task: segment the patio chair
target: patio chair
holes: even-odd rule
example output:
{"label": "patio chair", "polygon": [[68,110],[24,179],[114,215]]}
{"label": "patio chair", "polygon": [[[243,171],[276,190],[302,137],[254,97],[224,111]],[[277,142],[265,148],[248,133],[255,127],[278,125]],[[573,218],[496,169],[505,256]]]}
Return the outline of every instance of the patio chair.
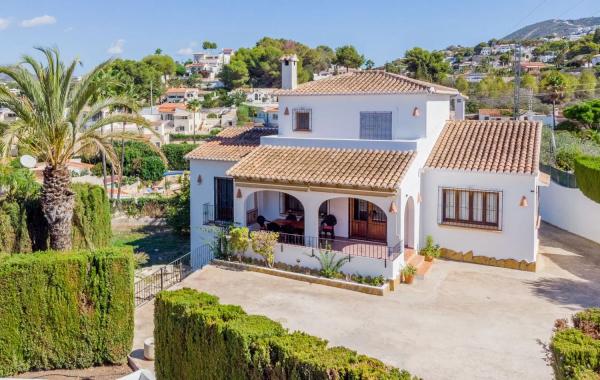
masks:
{"label": "patio chair", "polygon": [[261,229],[262,230],[268,229],[267,228],[266,223],[269,222],[264,216],[260,215],[259,215],[256,220],[256,221],[259,225]]}
{"label": "patio chair", "polygon": [[279,224],[272,222],[271,222],[267,224],[266,227],[267,230],[273,232],[279,232],[281,231],[281,227]]}
{"label": "patio chair", "polygon": [[287,213],[286,220],[289,221],[297,221],[297,217],[294,214],[290,213],[288,215]]}
{"label": "patio chair", "polygon": [[335,239],[335,233],[334,228],[337,223],[337,219],[334,215],[328,214],[330,215],[325,216],[322,222],[321,223],[321,235],[327,237],[328,233],[330,235],[332,239]]}

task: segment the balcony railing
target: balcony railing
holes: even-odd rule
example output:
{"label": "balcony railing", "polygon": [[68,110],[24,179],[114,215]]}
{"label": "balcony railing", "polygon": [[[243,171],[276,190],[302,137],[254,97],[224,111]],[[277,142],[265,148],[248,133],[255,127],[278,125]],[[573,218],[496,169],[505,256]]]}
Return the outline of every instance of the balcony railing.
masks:
{"label": "balcony railing", "polygon": [[227,225],[233,223],[233,207],[221,207],[206,203],[203,206],[203,225]]}
{"label": "balcony railing", "polygon": [[369,241],[340,238],[330,239],[332,238],[309,237],[302,235],[279,233],[279,242],[283,244],[306,247],[319,250],[329,250],[349,255],[384,260],[394,260],[403,253],[403,243],[401,242],[391,248],[385,244]]}

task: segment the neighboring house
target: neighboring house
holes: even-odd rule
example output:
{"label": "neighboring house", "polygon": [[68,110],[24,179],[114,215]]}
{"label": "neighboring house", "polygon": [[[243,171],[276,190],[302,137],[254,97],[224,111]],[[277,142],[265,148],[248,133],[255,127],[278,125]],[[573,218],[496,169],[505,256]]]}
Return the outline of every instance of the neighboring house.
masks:
{"label": "neighboring house", "polygon": [[492,53],[495,54],[499,54],[508,53],[512,52],[515,48],[515,44],[499,44],[492,47]]}
{"label": "neighboring house", "polygon": [[593,66],[600,65],[600,54],[593,56],[591,60],[592,61],[590,61]]}
{"label": "neighboring house", "polygon": [[548,64],[549,63],[554,63],[554,60],[555,62],[557,56],[556,53],[552,52],[535,57],[540,62]]}
{"label": "neighboring house", "polygon": [[202,52],[194,53],[192,63],[186,65],[186,71],[190,74],[199,74],[208,79],[215,80],[224,65],[229,64],[234,53],[234,49],[226,48],[217,54],[213,54],[206,52]]}
{"label": "neighboring house", "polygon": [[520,62],[520,66],[522,71],[526,73],[528,73],[536,75],[540,74],[542,70],[548,67],[549,67],[549,65],[543,62]]}
{"label": "neighboring house", "polygon": [[485,56],[490,56],[492,53],[492,48],[490,47],[482,47],[480,53],[480,55]]}
{"label": "neighboring house", "polygon": [[470,73],[465,76],[466,81],[470,83],[478,83],[480,82],[487,77],[487,73]]}
{"label": "neighboring house", "polygon": [[15,121],[17,118],[16,114],[8,108],[4,108],[0,107],[0,121],[1,121],[6,123]]}
{"label": "neighboring house", "polygon": [[188,102],[195,99],[201,99],[206,92],[200,90],[196,88],[169,88],[166,92],[164,98],[166,103],[177,103]]}
{"label": "neighboring house", "polygon": [[176,133],[193,134],[195,124],[196,132],[199,131],[201,123],[201,112],[195,112],[195,120],[194,117],[194,113],[187,110],[186,104],[180,103],[163,103],[158,108],[158,112],[160,116],[160,120],[167,122],[166,127]]}
{"label": "neighboring house", "polygon": [[268,104],[275,105],[278,103],[278,99],[275,94],[276,88],[246,88],[242,89],[233,91],[242,91],[246,96],[246,103],[253,106],[257,105],[261,105]]}
{"label": "neighboring house", "polygon": [[485,109],[483,108],[478,110],[478,120],[485,121],[493,120],[496,121],[506,121],[511,120],[513,114],[511,110],[505,109]]}
{"label": "neighboring house", "polygon": [[[297,85],[297,57],[282,57],[282,89],[276,93],[279,98],[278,128],[227,128],[216,137],[188,154],[191,171],[191,250],[207,242],[206,225],[229,223],[258,230],[264,217],[266,228],[280,230],[280,240],[274,258],[287,264],[319,268],[318,262],[307,254],[328,245],[332,250],[352,257],[342,271],[395,279],[404,265],[411,260],[430,234],[446,251],[491,258],[496,265],[523,261],[522,269],[533,269],[537,258],[538,194],[538,173],[541,127],[539,123],[520,121],[464,121],[464,97],[455,89],[377,70],[354,72]],[[451,120],[451,102],[456,104],[456,120]],[[324,228],[328,220],[333,224],[333,230]]]}
{"label": "neighboring house", "polygon": [[274,106],[262,106],[257,113],[257,115],[253,122],[261,124],[267,127],[278,127],[278,114],[279,110],[277,105]]}

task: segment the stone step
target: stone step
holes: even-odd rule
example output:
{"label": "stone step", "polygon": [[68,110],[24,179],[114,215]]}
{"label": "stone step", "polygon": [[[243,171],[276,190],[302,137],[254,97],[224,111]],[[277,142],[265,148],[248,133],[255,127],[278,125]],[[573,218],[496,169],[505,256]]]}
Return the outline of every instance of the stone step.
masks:
{"label": "stone step", "polygon": [[425,261],[424,256],[419,255],[412,249],[405,248],[405,262],[412,265],[417,268],[417,272],[415,276],[418,279],[424,279],[426,274],[429,272],[432,266],[433,262],[429,262]]}

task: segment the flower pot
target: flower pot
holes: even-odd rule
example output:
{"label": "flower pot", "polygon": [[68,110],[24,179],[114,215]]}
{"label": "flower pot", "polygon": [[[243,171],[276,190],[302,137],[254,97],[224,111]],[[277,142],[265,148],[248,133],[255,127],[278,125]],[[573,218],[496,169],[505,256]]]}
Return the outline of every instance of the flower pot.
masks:
{"label": "flower pot", "polygon": [[425,255],[424,260],[428,262],[432,262],[434,261],[434,257],[432,256],[426,256]]}
{"label": "flower pot", "polygon": [[414,275],[405,275],[403,276],[404,278],[404,283],[408,284],[412,284],[414,279]]}

